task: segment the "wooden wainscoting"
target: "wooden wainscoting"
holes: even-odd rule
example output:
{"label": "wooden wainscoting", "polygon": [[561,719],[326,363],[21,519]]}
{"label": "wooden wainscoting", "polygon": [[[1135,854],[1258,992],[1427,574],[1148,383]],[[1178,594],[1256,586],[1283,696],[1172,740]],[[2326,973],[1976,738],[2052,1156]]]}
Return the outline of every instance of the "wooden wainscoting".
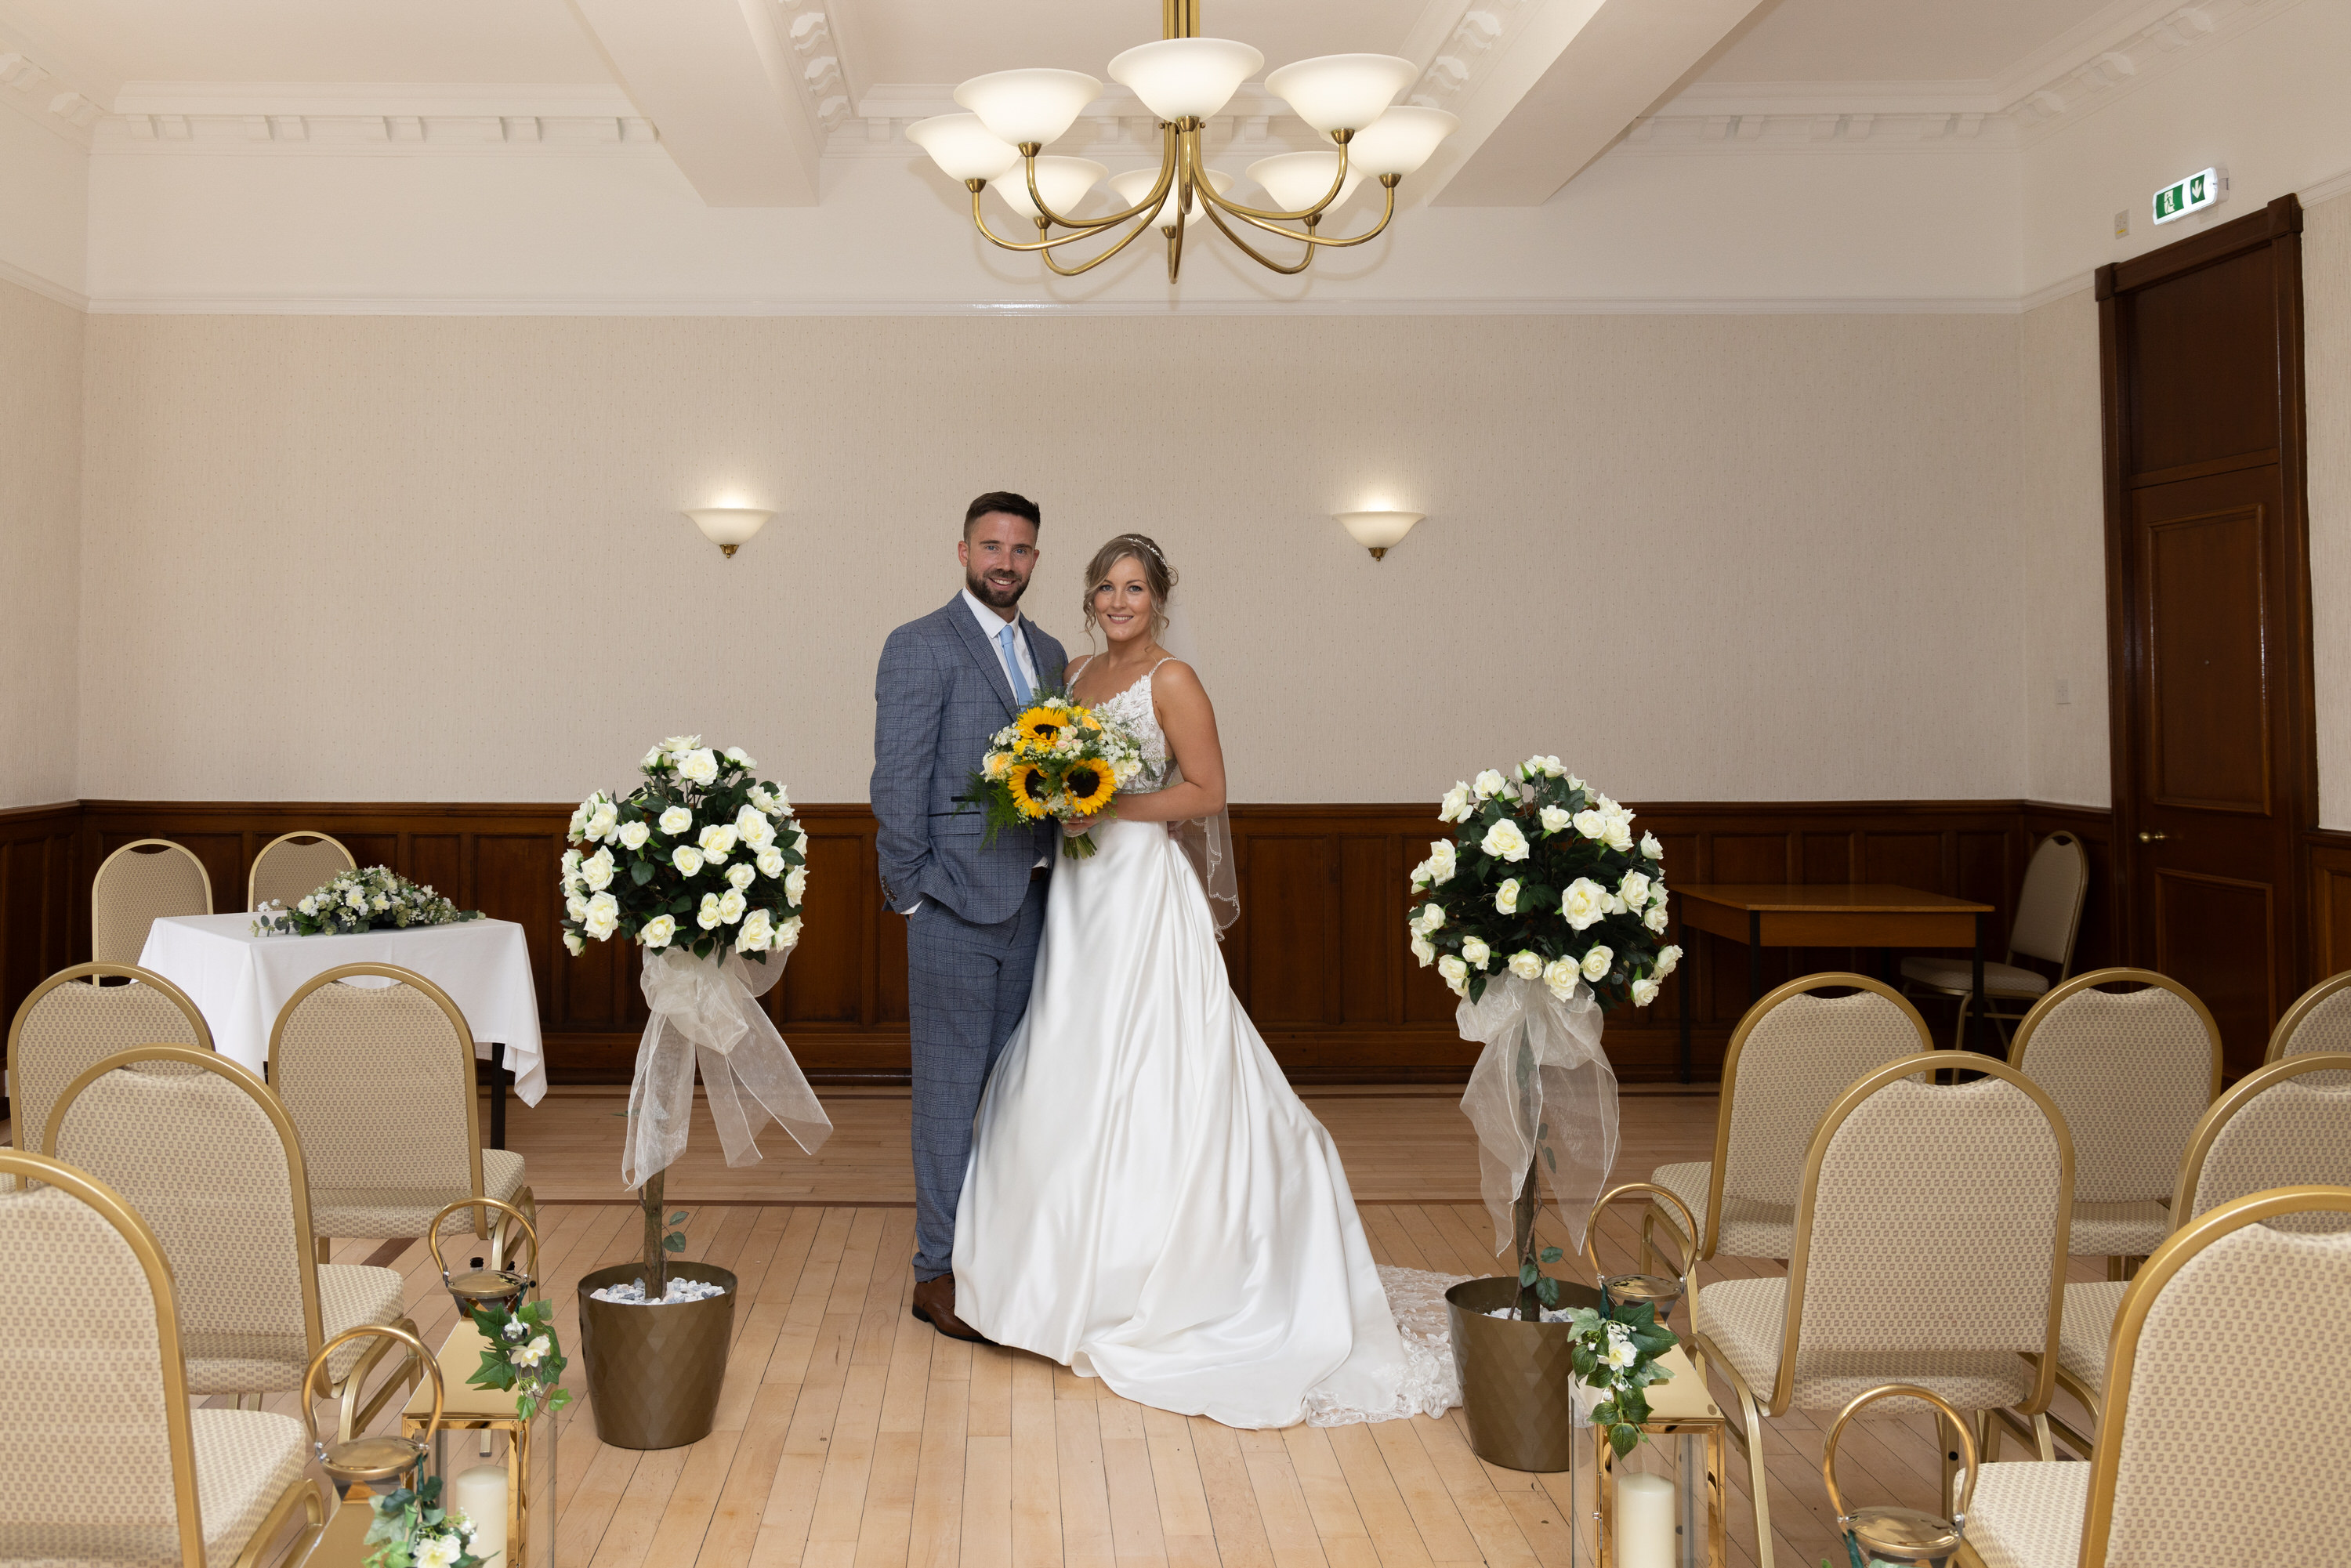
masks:
{"label": "wooden wainscoting", "polygon": [[2308,983],[2351,968],[2351,831],[2314,830],[2304,834],[2304,884],[2313,948],[2312,963],[2304,978]]}
{"label": "wooden wainscoting", "polygon": [[0,1031],[28,993],[47,975],[88,956],[90,943],[84,889],[95,865],[81,859],[81,806],[78,801],[0,811]]}
{"label": "wooden wainscoting", "polygon": [[[306,829],[333,833],[365,864],[383,863],[457,900],[526,926],[553,1080],[564,1083],[627,1082],[644,1011],[631,952],[611,945],[569,959],[559,946],[557,876],[569,805],[99,801],[47,810],[64,816],[14,828],[0,915],[41,912],[9,930],[8,983],[24,985],[88,952],[86,874],[106,852],[140,836],[182,841],[204,860],[223,905],[240,897],[254,853],[279,832]],[[1453,1027],[1455,1000],[1405,947],[1406,875],[1439,829],[1427,804],[1239,805],[1233,813],[1243,914],[1224,945],[1234,984],[1280,1063],[1298,1082],[1459,1081],[1476,1057]],[[2033,836],[2064,825],[2090,842],[2098,903],[2107,835],[2105,812],[2012,801],[1664,803],[1635,807],[1665,845],[1670,882],[1894,882],[1996,904],[2002,934]],[[902,1082],[908,1070],[904,927],[879,901],[871,811],[854,803],[799,808],[811,841],[807,936],[769,1005],[797,1056],[819,1082]],[[1630,1082],[1676,1077],[1678,988],[1693,985],[1695,1077],[1710,1080],[1747,997],[1744,950],[1706,939],[1651,1009],[1612,1017],[1605,1040],[1619,1073]],[[1876,967],[1874,952],[1768,952],[1766,982],[1821,968]],[[2085,925],[2085,962],[2097,950],[2086,939],[2113,926],[2100,915]],[[19,883],[17,866],[41,866],[43,881]]]}

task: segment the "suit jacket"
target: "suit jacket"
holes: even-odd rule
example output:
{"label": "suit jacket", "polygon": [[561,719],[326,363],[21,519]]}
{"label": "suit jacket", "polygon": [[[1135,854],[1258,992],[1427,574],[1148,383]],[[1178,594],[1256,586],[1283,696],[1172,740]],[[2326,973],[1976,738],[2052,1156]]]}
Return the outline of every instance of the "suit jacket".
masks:
{"label": "suit jacket", "polygon": [[[887,639],[877,671],[875,760],[869,795],[878,823],[877,852],[883,893],[890,908],[903,913],[923,899],[934,899],[967,921],[991,925],[1012,917],[1019,909],[1040,854],[1050,864],[1054,826],[1001,831],[991,846],[983,847],[985,811],[979,806],[958,803],[996,734],[1019,714],[998,655],[959,594],[940,610],[895,629]],[[1022,616],[1014,623],[1028,643],[1040,683],[1058,687],[1068,661],[1061,644]]]}

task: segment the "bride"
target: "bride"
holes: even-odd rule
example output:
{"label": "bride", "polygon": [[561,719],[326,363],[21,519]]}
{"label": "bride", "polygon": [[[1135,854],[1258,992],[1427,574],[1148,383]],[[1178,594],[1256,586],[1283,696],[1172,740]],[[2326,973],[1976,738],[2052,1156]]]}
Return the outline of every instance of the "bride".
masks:
{"label": "bride", "polygon": [[[1228,983],[1209,890],[1178,837],[1224,811],[1225,771],[1213,708],[1196,673],[1161,646],[1175,572],[1152,539],[1128,533],[1103,545],[1089,569],[1085,620],[1107,637],[1108,651],[1070,664],[1071,695],[1134,730],[1160,779],[1139,779],[1115,800],[1115,820],[1093,826],[1096,855],[1062,862],[1054,874],[1029,1008],[994,1070],[977,1116],[954,1248],[957,1315],[989,1339],[1045,1355],[1136,1402],[1248,1428],[1440,1413],[1452,1399],[1427,1345],[1400,1335],[1332,1138],[1293,1093]],[[1229,888],[1212,849],[1208,883]]]}

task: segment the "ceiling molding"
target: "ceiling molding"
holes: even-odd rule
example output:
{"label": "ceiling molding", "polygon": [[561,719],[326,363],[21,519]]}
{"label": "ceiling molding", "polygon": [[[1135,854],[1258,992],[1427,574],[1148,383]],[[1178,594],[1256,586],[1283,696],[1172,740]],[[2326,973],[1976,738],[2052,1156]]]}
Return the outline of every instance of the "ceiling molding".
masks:
{"label": "ceiling molding", "polygon": [[2028,293],[2018,301],[2019,313],[2027,313],[2075,294],[2088,291],[2094,287],[2095,272],[2085,271]]}
{"label": "ceiling molding", "polygon": [[87,312],[91,310],[92,303],[89,298],[29,270],[0,259],[0,281],[14,285],[72,308]]}
{"label": "ceiling molding", "polygon": [[119,94],[116,113],[99,122],[91,149],[96,154],[457,155],[657,152],[658,131],[616,84],[547,85],[131,82]]}
{"label": "ceiling molding", "polygon": [[2020,64],[1994,85],[2003,114],[2014,120],[2026,141],[2104,107],[2170,73],[2191,56],[2300,5],[2305,0],[2199,0],[2185,6],[2171,0],[2121,0]]}
{"label": "ceiling molding", "polygon": [[90,146],[93,127],[103,118],[106,110],[92,92],[83,90],[55,61],[11,46],[0,39],[0,101],[46,131],[84,148]]}

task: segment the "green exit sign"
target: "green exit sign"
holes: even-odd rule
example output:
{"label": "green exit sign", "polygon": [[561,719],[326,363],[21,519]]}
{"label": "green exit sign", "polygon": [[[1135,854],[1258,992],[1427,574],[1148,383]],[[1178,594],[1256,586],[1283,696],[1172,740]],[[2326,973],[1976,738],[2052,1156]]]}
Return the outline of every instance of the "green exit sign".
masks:
{"label": "green exit sign", "polygon": [[2157,192],[2153,199],[2153,223],[2161,225],[2209,207],[2220,201],[2227,189],[2227,172],[2216,167],[2192,174]]}

